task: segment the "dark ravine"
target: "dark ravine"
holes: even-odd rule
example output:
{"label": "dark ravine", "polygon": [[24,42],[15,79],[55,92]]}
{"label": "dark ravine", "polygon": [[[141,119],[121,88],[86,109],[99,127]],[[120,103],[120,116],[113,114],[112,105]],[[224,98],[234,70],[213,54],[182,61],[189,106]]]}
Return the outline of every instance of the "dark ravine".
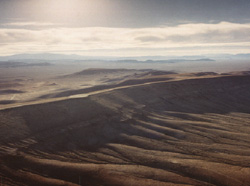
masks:
{"label": "dark ravine", "polygon": [[85,98],[79,98],[7,109],[0,111],[0,176],[6,185],[159,185],[172,185],[176,186],[185,185],[218,185],[227,186],[250,185],[250,96],[250,76],[246,75],[239,76],[193,79],[135,86],[89,96]]}

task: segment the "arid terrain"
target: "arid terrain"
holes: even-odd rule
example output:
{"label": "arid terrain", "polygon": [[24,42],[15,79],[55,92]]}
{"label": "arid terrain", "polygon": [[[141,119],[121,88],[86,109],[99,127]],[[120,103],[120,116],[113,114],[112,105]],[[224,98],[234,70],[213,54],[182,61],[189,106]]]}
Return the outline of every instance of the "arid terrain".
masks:
{"label": "arid terrain", "polygon": [[46,78],[34,71],[30,76],[24,73],[16,76],[10,74],[0,75],[0,185],[29,186],[49,185],[53,186],[94,185],[102,185],[137,186],[141,185],[170,186],[245,186],[250,185],[250,72],[241,72],[219,73],[210,72],[178,73],[172,71],[121,69],[87,69],[79,72],[51,74]]}

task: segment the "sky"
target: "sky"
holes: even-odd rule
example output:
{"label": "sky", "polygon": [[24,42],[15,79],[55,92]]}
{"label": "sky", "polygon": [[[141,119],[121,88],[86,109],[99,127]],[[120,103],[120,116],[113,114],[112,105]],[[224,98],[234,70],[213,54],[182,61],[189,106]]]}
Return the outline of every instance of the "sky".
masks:
{"label": "sky", "polygon": [[246,53],[250,53],[250,0],[0,0],[0,56],[11,55],[23,53],[51,53],[76,54],[90,56],[148,56],[199,55],[223,53],[231,54]]}

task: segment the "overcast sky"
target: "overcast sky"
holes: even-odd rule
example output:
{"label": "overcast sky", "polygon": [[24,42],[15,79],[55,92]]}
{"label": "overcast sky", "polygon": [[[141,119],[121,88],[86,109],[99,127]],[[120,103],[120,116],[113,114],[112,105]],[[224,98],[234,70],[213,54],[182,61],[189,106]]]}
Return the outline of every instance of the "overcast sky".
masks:
{"label": "overcast sky", "polygon": [[138,56],[161,55],[165,56],[170,55],[200,55],[212,53],[249,53],[250,45],[250,0],[0,0],[0,55],[9,55],[23,53],[37,53],[44,52],[74,54],[79,54],[91,56]]}

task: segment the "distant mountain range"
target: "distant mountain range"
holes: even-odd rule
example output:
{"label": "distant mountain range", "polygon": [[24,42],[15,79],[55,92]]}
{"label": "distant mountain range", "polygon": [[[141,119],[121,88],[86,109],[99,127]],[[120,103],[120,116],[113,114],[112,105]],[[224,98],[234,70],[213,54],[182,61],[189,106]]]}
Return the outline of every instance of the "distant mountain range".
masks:
{"label": "distant mountain range", "polygon": [[25,60],[29,61],[33,60],[38,61],[42,60],[47,61],[64,60],[78,60],[87,59],[83,56],[77,55],[68,55],[62,54],[44,53],[39,53],[35,54],[20,54],[8,56],[0,56],[0,61],[12,61]]}
{"label": "distant mountain range", "polygon": [[0,56],[0,61],[10,61],[31,62],[35,62],[56,61],[78,61],[78,60],[82,61],[86,60],[107,61],[130,62],[144,62],[149,63],[156,62],[161,63],[165,62],[172,63],[190,61],[205,61],[226,60],[246,60],[250,59],[250,53],[246,54],[238,54],[234,55],[228,54],[218,54],[202,56],[203,55],[193,56],[150,56],[128,57],[114,57],[100,56],[96,57],[90,56],[84,56],[72,54],[72,55],[61,54],[47,53],[40,53],[36,54],[20,54],[8,56]]}
{"label": "distant mountain range", "polygon": [[174,63],[181,62],[190,61],[188,62],[193,61],[200,61],[198,62],[205,61],[216,61],[214,60],[209,58],[193,59],[183,59],[179,58],[181,59],[174,59],[158,60],[147,60],[143,61],[135,60],[118,60],[117,62],[133,63]]}
{"label": "distant mountain range", "polygon": [[10,68],[23,67],[27,67],[42,66],[48,66],[53,65],[47,62],[35,63],[16,62],[9,61],[5,62],[7,61],[0,61],[0,68]]}

